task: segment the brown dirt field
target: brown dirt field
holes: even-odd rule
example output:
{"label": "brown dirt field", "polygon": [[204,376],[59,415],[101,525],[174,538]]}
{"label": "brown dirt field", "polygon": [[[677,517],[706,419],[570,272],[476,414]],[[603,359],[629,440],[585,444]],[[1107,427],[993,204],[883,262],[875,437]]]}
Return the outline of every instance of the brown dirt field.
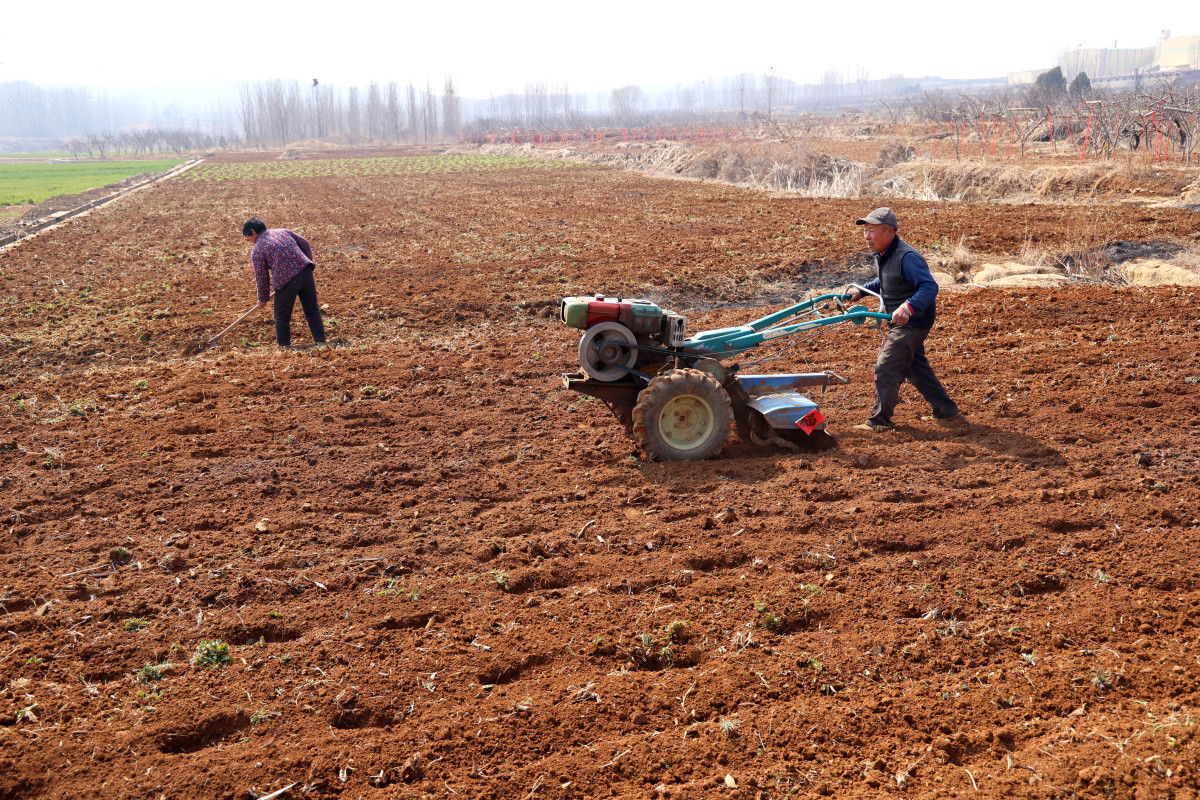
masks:
{"label": "brown dirt field", "polygon": [[[720,460],[650,464],[599,403],[567,393],[557,376],[576,369],[578,334],[550,318],[555,297],[594,290],[665,298],[698,329],[749,320],[760,306],[868,274],[854,220],[871,201],[807,200],[589,167],[531,168],[492,172],[158,185],[0,253],[4,377],[0,490],[7,530],[0,543],[0,797],[256,797],[295,784],[284,797],[666,798],[827,796],[1195,798],[1199,619],[1200,331],[1195,290],[1074,284],[1042,291],[944,291],[929,355],[969,422],[943,428],[908,389],[892,434],[854,432],[870,405],[877,332],[857,327],[785,340],[750,355],[778,355],[760,371],[832,369],[853,382],[818,396],[839,446],[799,456],[732,442]],[[1027,240],[1061,253],[1088,241],[1186,239],[1197,221],[1186,209],[896,203],[905,237],[931,254],[961,239],[978,253],[1016,253]],[[179,358],[179,349],[221,329],[254,303],[241,221],[252,212],[310,238],[333,348],[277,351],[266,311],[196,358]],[[230,646],[225,666],[193,665],[200,644],[219,638]],[[297,312],[294,342],[309,341]]]}

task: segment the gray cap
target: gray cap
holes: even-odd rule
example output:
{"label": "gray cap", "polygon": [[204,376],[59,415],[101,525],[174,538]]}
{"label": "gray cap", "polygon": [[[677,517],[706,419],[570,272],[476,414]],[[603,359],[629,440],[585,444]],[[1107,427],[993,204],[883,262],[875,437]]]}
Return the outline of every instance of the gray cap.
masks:
{"label": "gray cap", "polygon": [[876,209],[866,216],[856,220],[856,225],[879,224],[890,225],[893,229],[898,229],[898,222],[895,214],[889,207],[881,207]]}

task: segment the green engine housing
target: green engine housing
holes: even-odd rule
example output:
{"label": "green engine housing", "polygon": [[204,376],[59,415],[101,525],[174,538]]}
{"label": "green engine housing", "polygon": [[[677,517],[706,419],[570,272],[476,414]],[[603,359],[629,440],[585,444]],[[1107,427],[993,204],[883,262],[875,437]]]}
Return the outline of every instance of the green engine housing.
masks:
{"label": "green engine housing", "polygon": [[612,298],[597,295],[589,296],[564,297],[559,303],[559,318],[567,325],[584,331],[601,322],[617,322],[625,326],[637,336],[655,336],[663,331],[663,320],[668,313],[656,304],[647,300]]}

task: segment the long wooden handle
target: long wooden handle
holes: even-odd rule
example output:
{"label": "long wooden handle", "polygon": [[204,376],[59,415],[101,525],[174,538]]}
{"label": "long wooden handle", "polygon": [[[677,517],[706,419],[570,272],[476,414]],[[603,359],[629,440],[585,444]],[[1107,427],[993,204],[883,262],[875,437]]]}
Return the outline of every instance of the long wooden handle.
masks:
{"label": "long wooden handle", "polygon": [[259,307],[256,305],[246,312],[225,329],[209,339],[209,343],[214,342],[246,318]]}

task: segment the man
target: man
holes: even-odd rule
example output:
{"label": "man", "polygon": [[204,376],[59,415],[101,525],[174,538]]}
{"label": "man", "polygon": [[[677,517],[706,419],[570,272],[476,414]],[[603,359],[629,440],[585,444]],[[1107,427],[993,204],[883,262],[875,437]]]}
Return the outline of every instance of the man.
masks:
{"label": "man", "polygon": [[291,348],[291,316],[298,296],[314,342],[319,345],[326,344],[325,332],[317,298],[311,247],[306,239],[287,229],[267,229],[263,220],[255,216],[244,222],[243,234],[253,245],[252,262],[257,291],[258,302],[254,309],[263,309],[274,290],[274,323],[277,342],[281,348]]}
{"label": "man", "polygon": [[[879,353],[875,367],[876,400],[870,415],[864,423],[855,427],[860,430],[885,431],[893,428],[892,416],[902,383],[908,379],[932,406],[934,418],[944,420],[959,418],[959,409],[936,376],[926,357],[924,345],[935,319],[935,301],[938,289],[925,260],[917,251],[897,236],[898,222],[891,208],[881,207],[855,222],[864,228],[864,238],[875,255],[877,277],[863,287],[882,296],[885,311],[891,315],[888,333]],[[846,297],[853,302],[865,293],[855,288]]]}

